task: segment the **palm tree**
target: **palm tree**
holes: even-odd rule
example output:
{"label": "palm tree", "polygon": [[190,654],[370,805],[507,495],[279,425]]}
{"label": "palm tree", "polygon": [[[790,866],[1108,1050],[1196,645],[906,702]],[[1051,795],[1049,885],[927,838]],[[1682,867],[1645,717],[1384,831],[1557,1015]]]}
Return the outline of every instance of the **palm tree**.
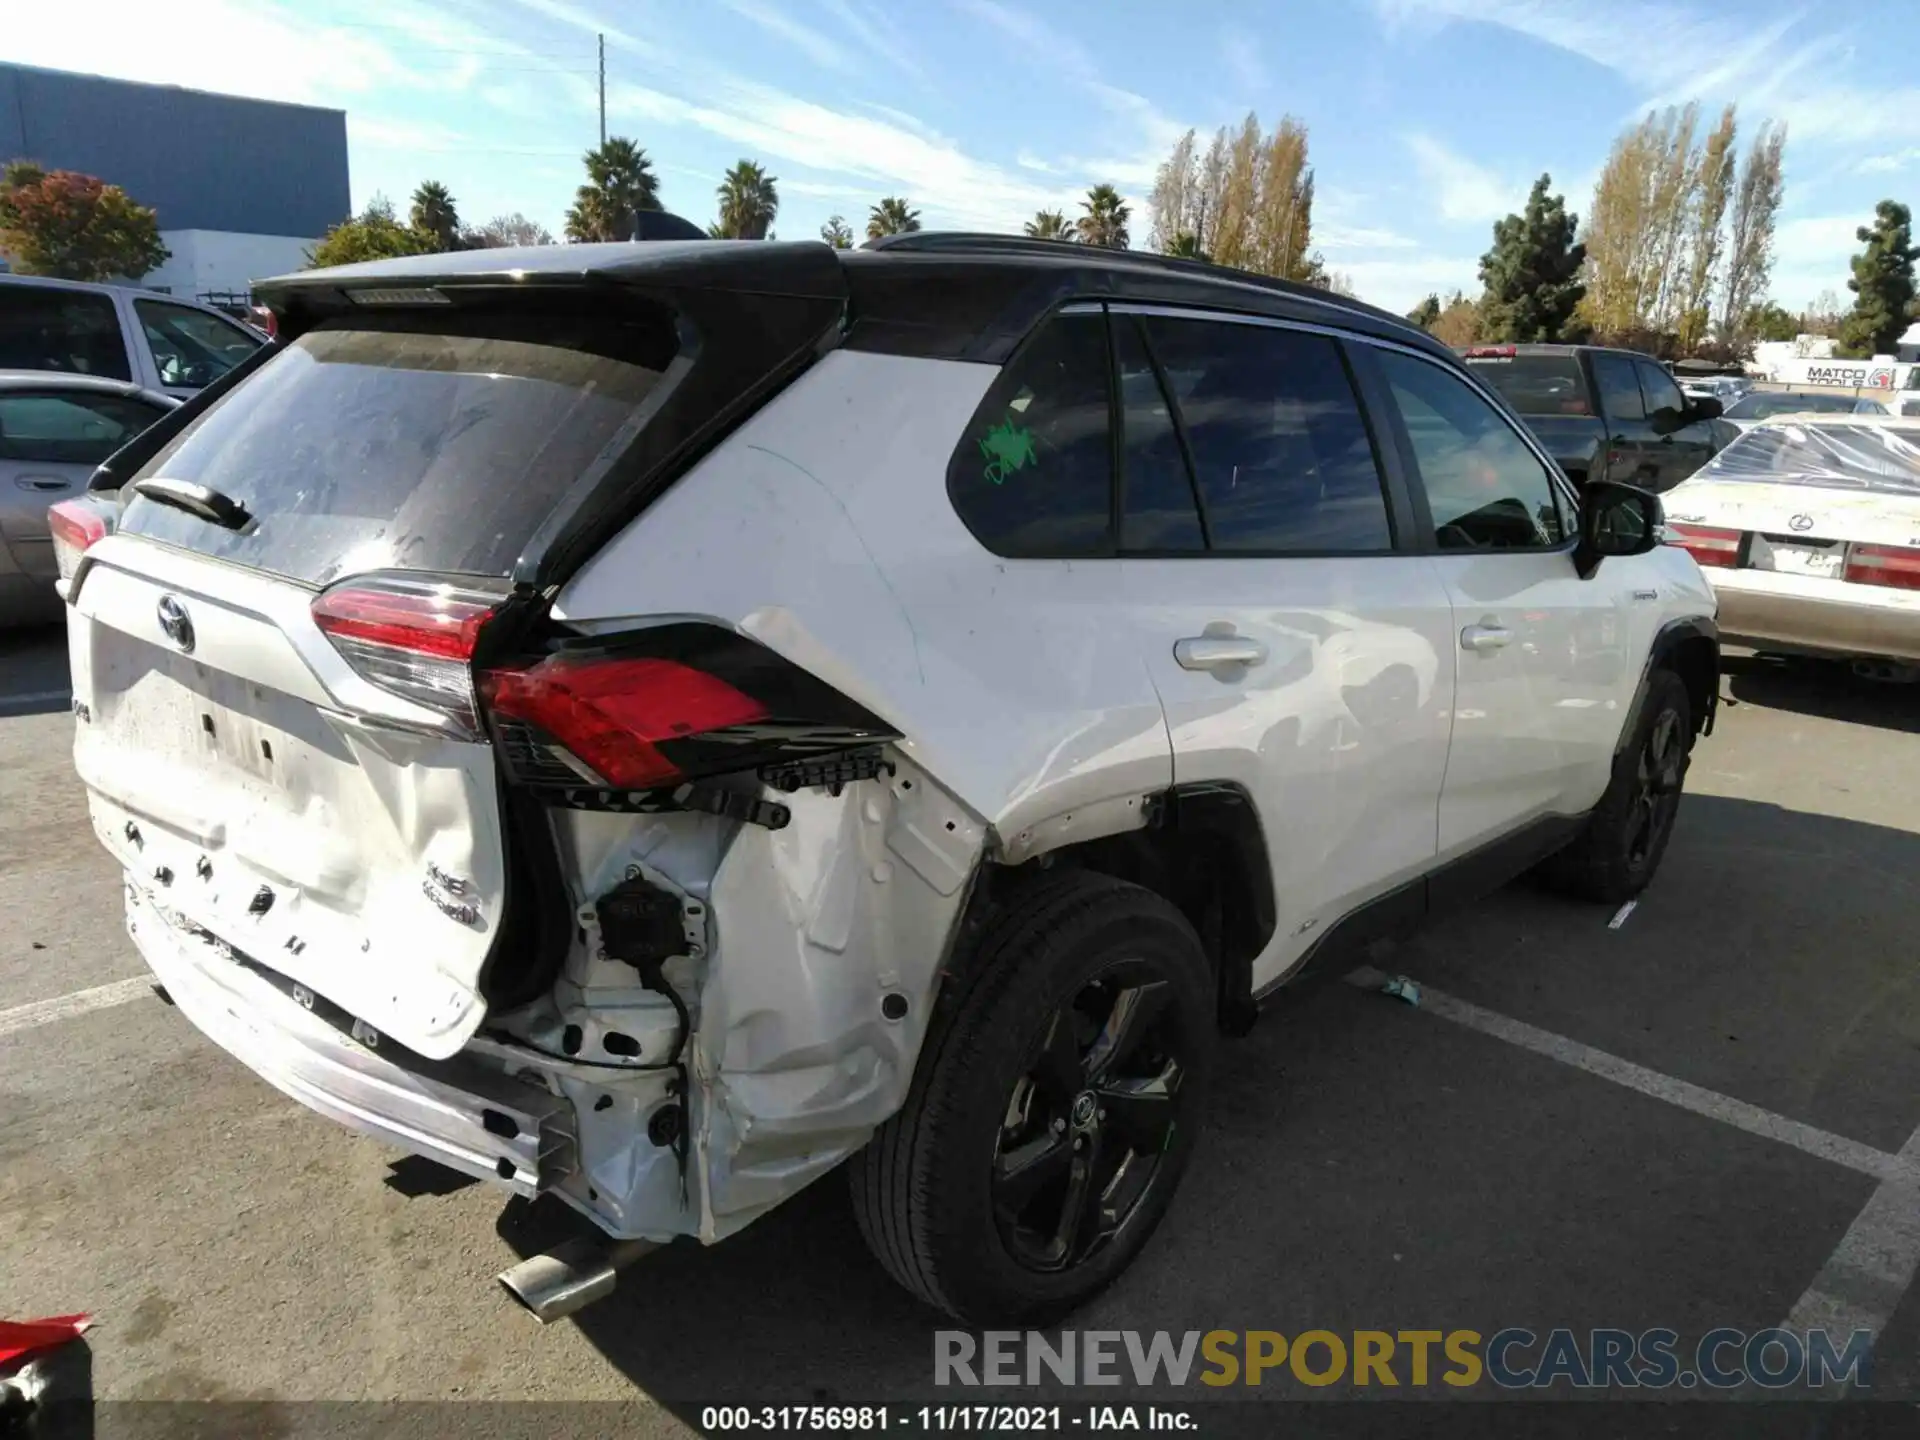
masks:
{"label": "palm tree", "polygon": [[1130,209],[1112,185],[1103,183],[1090,188],[1083,204],[1085,214],[1076,222],[1080,238],[1083,242],[1105,248],[1126,249],[1129,245],[1128,225]]}
{"label": "palm tree", "polygon": [[866,228],[868,239],[877,239],[886,236],[920,231],[919,211],[911,209],[905,198],[890,196],[884,198],[871,208]]}
{"label": "palm tree", "polygon": [[1036,212],[1034,218],[1026,223],[1024,229],[1027,237],[1034,238],[1072,241],[1076,238],[1073,226],[1060,211],[1041,210]]}
{"label": "palm tree", "polygon": [[569,241],[623,240],[633,238],[638,210],[659,210],[658,183],[645,152],[630,139],[616,136],[583,156],[589,182],[577,188],[575,204],[567,211],[565,230]]}
{"label": "palm tree", "polygon": [[411,197],[410,223],[414,229],[431,238],[435,249],[443,252],[458,248],[460,224],[454,199],[444,185],[436,181],[428,180],[420,184]]}
{"label": "palm tree", "polygon": [[1168,256],[1210,262],[1211,257],[1203,250],[1199,237],[1188,231],[1178,232],[1165,252]]}
{"label": "palm tree", "polygon": [[835,214],[820,229],[820,238],[835,249],[850,249],[853,244],[853,235],[843,216]]}
{"label": "palm tree", "polygon": [[727,174],[717,189],[720,213],[715,232],[720,238],[765,239],[777,212],[779,202],[775,178],[767,175],[757,163],[742,158]]}

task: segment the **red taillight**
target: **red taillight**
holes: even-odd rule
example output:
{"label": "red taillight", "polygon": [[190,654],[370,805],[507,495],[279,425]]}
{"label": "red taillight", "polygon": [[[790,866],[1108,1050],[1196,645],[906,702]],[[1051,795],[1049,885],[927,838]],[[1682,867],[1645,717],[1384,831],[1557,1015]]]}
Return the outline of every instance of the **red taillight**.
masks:
{"label": "red taillight", "polygon": [[71,580],[76,572],[80,558],[89,547],[106,537],[111,531],[110,510],[106,503],[89,496],[52,504],[48,511],[48,525],[53,545],[58,576],[64,580]]}
{"label": "red taillight", "polygon": [[1483,358],[1516,358],[1518,349],[1513,343],[1503,345],[1484,345],[1468,347],[1464,352],[1464,358],[1470,359]]}
{"label": "red taillight", "polygon": [[494,608],[495,599],[444,586],[394,587],[386,585],[360,585],[349,583],[321,593],[312,604],[312,613],[320,629],[332,639],[344,638],[403,649],[440,658],[470,660],[480,627]]}
{"label": "red taillight", "polygon": [[1848,549],[1844,578],[1851,582],[1914,590],[1920,590],[1920,548],[1866,544],[1854,544]]}
{"label": "red taillight", "polygon": [[643,789],[675,784],[685,777],[681,765],[660,751],[661,743],[687,740],[769,718],[766,706],[720,679],[672,659],[628,657],[580,658],[556,654],[525,670],[494,670],[481,676],[482,698],[494,722],[518,721],[535,728],[592,772],[580,776],[617,789]]}
{"label": "red taillight", "polygon": [[383,579],[376,581],[352,579],[319,594],[310,605],[316,625],[353,669],[369,683],[437,712],[466,732],[477,730],[469,665],[480,630],[498,603],[498,596],[425,580]]}
{"label": "red taillight", "polygon": [[1742,535],[1738,530],[1682,524],[1669,521],[1666,525],[1670,544],[1676,544],[1687,550],[1699,565],[1726,568],[1737,568]]}

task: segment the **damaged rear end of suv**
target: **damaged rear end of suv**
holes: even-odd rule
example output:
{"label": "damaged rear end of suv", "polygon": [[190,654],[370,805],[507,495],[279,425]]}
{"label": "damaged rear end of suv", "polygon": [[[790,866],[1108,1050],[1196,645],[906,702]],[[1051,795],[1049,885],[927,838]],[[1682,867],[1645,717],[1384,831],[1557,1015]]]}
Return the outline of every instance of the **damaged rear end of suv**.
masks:
{"label": "damaged rear end of suv", "polygon": [[[1170,906],[1143,916],[1118,881],[1064,889],[1019,911],[1044,937],[973,933],[989,864],[1142,826],[1172,779],[1165,722],[1137,662],[1098,672],[1097,614],[1053,642],[1070,675],[1009,726],[1004,683],[969,667],[986,620],[965,608],[998,569],[946,509],[946,464],[1012,343],[991,322],[1034,277],[1006,277],[926,308],[901,301],[896,271],[813,244],[663,242],[432,256],[301,274],[260,287],[279,323],[271,351],[110,461],[60,533],[76,717],[75,760],[99,839],[125,869],[128,931],[170,998],[195,1025],[284,1093],[336,1121],[527,1197],[554,1195],[598,1226],[606,1245],[540,1261],[509,1284],[545,1319],[605,1292],[622,1260],[679,1237],[720,1241],[852,1156],[863,1229],[897,1279],[956,1314],[1042,1314],[1079,1301],[1128,1263],[1163,1209],[1197,1127],[1172,1122],[1203,1082],[1216,998],[1191,932]],[[956,951],[1054,944],[1104,956],[1093,930],[1120,926],[1136,939],[1124,966],[1086,969],[1028,1054],[993,1061],[1040,1076],[1015,1098],[960,1095],[1010,1011],[1050,1014],[1006,967],[958,985]],[[925,1211],[929,1167],[979,1160],[950,1214]]]}

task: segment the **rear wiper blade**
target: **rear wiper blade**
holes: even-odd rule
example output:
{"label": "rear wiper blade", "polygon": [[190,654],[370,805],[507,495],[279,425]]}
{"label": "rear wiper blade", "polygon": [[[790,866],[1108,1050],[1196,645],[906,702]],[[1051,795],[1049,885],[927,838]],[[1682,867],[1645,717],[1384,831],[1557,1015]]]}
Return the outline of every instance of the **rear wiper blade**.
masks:
{"label": "rear wiper blade", "polygon": [[185,511],[211,523],[233,530],[241,530],[252,518],[246,507],[225,494],[200,484],[163,477],[151,477],[134,482],[132,489],[138,495]]}

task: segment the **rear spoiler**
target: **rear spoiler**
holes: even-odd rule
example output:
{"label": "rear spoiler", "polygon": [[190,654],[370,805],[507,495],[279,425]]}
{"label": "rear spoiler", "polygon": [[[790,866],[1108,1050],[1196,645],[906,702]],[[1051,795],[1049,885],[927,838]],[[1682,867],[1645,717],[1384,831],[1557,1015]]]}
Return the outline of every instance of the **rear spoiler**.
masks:
{"label": "rear spoiler", "polygon": [[118,490],[155,456],[222,397],[258,370],[283,347],[278,340],[270,340],[241,363],[205,387],[115,451],[94,470],[87,487],[90,492]]}

